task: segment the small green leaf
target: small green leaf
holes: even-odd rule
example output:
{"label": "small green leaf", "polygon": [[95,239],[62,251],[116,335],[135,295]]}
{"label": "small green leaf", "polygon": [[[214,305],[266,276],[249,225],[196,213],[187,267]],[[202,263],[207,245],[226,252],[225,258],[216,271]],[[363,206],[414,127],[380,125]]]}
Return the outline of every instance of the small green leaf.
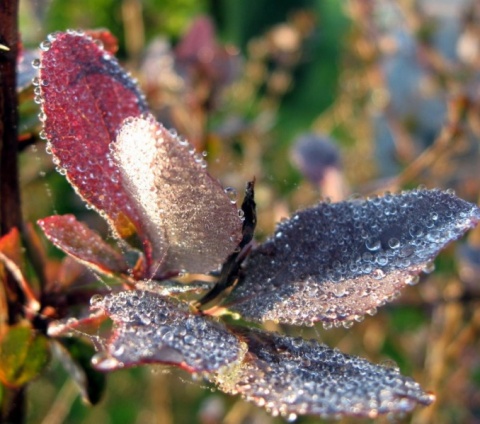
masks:
{"label": "small green leaf", "polygon": [[14,387],[20,387],[40,374],[48,363],[50,358],[49,343],[46,337],[29,327],[21,324],[9,329],[0,342],[0,381],[7,386]]}

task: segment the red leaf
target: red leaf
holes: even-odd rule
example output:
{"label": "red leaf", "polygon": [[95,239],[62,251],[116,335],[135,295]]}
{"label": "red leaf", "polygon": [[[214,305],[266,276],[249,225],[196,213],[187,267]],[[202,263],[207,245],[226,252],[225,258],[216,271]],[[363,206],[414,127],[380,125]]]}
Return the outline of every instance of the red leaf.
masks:
{"label": "red leaf", "polygon": [[109,143],[115,139],[116,131],[125,118],[140,115],[147,110],[143,96],[127,73],[121,69],[114,57],[90,37],[77,32],[68,32],[49,36],[49,39],[41,44],[42,49],[39,84],[44,108],[39,118],[44,122],[44,132],[49,142],[48,148],[52,151],[55,163],[60,167],[80,195],[90,204],[105,215],[120,236],[127,237],[139,230],[140,224],[138,215],[123,187],[121,175],[109,152]]}
{"label": "red leaf", "polygon": [[73,215],[65,215],[61,216],[53,216],[42,219],[38,221],[38,225],[41,227],[48,239],[60,249],[85,264],[107,274],[116,273],[123,273],[127,272],[128,266],[120,253],[115,250],[109,245],[103,241],[101,237],[82,223],[77,221]]}
{"label": "red leaf", "polygon": [[25,266],[22,254],[22,249],[20,237],[20,234],[17,228],[13,228],[11,231],[0,238],[0,252],[3,254],[15,264],[24,275],[25,272]]}

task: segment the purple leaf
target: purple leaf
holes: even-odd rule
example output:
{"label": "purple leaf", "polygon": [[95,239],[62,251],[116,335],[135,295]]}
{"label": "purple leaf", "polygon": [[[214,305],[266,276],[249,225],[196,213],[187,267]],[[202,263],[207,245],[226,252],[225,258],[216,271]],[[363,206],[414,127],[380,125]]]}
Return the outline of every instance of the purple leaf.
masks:
{"label": "purple leaf", "polygon": [[115,323],[114,335],[108,343],[107,350],[98,354],[94,359],[95,366],[102,370],[109,370],[148,363],[160,363],[177,365],[191,372],[214,372],[239,360],[244,354],[244,348],[239,339],[224,328],[207,317],[195,315],[189,312],[187,304],[147,291],[127,291],[111,295],[92,298],[92,309],[102,309]]}
{"label": "purple leaf", "polygon": [[378,307],[395,297],[400,289],[406,285],[416,283],[418,274],[431,267],[430,263],[446,244],[456,239],[480,220],[480,208],[460,199],[449,193],[436,190],[416,190],[398,195],[389,194],[368,200],[353,200],[334,204],[324,203],[297,213],[289,220],[279,225],[274,237],[253,251],[244,270],[244,275],[226,303],[230,309],[240,313],[246,319],[257,321],[269,320],[298,325],[311,325],[317,321],[323,321],[325,326],[340,325],[350,326],[354,320],[361,320],[366,313],[373,314]]}
{"label": "purple leaf", "polygon": [[116,142],[112,144],[112,151],[121,168],[122,176],[138,210],[142,212],[142,219],[153,245],[154,251],[166,252],[160,263],[160,273],[166,273],[184,270],[195,273],[205,273],[218,267],[236,247],[241,239],[242,225],[235,202],[232,202],[218,182],[206,172],[206,163],[201,155],[197,153],[189,143],[172,131],[168,131],[151,116],[127,119],[120,129]]}
{"label": "purple leaf", "polygon": [[411,410],[418,404],[427,405],[434,401],[434,396],[424,392],[419,385],[410,378],[402,376],[397,369],[375,365],[361,358],[345,355],[336,349],[332,349],[313,340],[309,341],[255,330],[239,330],[239,336],[248,346],[248,352],[241,366],[236,367],[234,373],[226,374],[220,373],[216,378],[219,387],[227,393],[240,394],[250,401],[265,408],[274,415],[281,415],[293,419],[298,415],[315,415],[332,418],[347,415],[374,418],[381,414],[392,413],[404,413]]}

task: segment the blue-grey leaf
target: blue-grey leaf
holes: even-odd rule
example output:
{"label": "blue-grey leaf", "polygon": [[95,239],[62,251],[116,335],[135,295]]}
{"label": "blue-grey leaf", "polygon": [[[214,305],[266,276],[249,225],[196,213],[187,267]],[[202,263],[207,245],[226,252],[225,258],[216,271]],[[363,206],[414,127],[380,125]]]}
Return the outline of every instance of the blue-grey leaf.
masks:
{"label": "blue-grey leaf", "polygon": [[113,336],[108,342],[106,350],[98,354],[94,359],[94,365],[100,370],[109,370],[148,363],[159,363],[176,365],[190,372],[202,372],[211,373],[231,364],[243,357],[245,348],[239,340],[224,327],[206,317],[190,313],[187,304],[147,291],[135,291],[122,292],[92,299],[92,308],[102,310],[114,321],[115,327]]}
{"label": "blue-grey leaf", "polygon": [[241,336],[248,346],[248,352],[242,365],[236,368],[235,372],[217,375],[217,383],[222,391],[234,394],[238,393],[259,406],[263,406],[274,415],[280,415],[293,419],[298,415],[314,415],[332,418],[346,415],[373,418],[381,414],[405,413],[411,410],[418,404],[427,405],[434,401],[434,396],[423,391],[419,384],[407,377],[402,376],[397,368],[375,365],[362,358],[346,355],[336,349],[332,349],[313,340],[308,341],[301,338],[295,338],[253,330],[242,329]]}
{"label": "blue-grey leaf", "polygon": [[480,219],[480,208],[460,199],[448,192],[437,190],[415,190],[397,195],[390,194],[365,200],[352,200],[333,204],[323,203],[297,213],[289,220],[279,225],[274,236],[251,253],[241,279],[227,301],[227,306],[232,310],[238,312],[246,319],[258,321],[270,320],[297,325],[309,325],[322,320],[326,327],[343,324],[348,327],[356,320],[362,320],[364,315],[375,313],[377,307],[394,298],[403,286],[416,283],[418,274],[431,268],[431,262],[447,243],[460,237],[464,232],[478,223]]}

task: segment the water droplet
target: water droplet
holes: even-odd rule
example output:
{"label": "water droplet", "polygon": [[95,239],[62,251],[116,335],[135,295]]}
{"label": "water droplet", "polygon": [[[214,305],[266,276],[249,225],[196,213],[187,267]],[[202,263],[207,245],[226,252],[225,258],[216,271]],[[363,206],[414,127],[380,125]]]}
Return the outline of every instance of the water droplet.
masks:
{"label": "water droplet", "polygon": [[418,284],[418,283],[420,279],[418,275],[413,275],[415,276],[411,276],[407,277],[406,282],[406,284],[412,286]]}
{"label": "water droplet", "polygon": [[102,304],[103,300],[103,296],[99,294],[96,294],[92,296],[90,300],[90,306],[94,307],[98,307],[101,302]]}
{"label": "water droplet", "polygon": [[385,276],[385,272],[383,270],[379,269],[375,269],[372,273],[373,278],[379,280],[383,279]]}
{"label": "water droplet", "polygon": [[41,65],[41,63],[40,59],[37,58],[32,61],[32,67],[35,69],[40,69]]}
{"label": "water droplet", "polygon": [[235,204],[237,200],[237,192],[235,188],[231,187],[226,187],[224,190],[224,191],[232,204]]}
{"label": "water droplet", "polygon": [[365,241],[365,245],[368,250],[372,251],[376,251],[380,249],[381,248],[381,244],[380,240],[377,240],[370,238]]}
{"label": "water droplet", "polygon": [[178,140],[179,145],[183,146],[187,146],[189,143],[187,139],[181,136],[180,137],[179,135]]}
{"label": "water droplet", "polygon": [[377,264],[381,265],[379,266],[384,266],[388,264],[388,258],[384,253],[380,253],[377,257],[376,260]]}
{"label": "water droplet", "polygon": [[423,231],[422,227],[416,224],[415,224],[410,227],[409,232],[412,237],[420,237],[423,235]]}
{"label": "water droplet", "polygon": [[100,352],[92,357],[91,362],[97,369],[105,371],[112,370],[117,368],[122,367],[123,364],[116,359],[112,357],[106,352]]}
{"label": "water droplet", "polygon": [[425,266],[422,270],[424,273],[428,274],[434,271],[435,267],[435,264],[432,262],[427,262]]}
{"label": "water droplet", "polygon": [[51,48],[51,42],[47,40],[46,40],[42,42],[41,41],[40,48],[41,50],[46,52],[47,51]]}
{"label": "water droplet", "polygon": [[388,240],[388,244],[390,248],[395,249],[399,248],[400,246],[400,241],[396,238],[391,238]]}
{"label": "water droplet", "polygon": [[290,413],[287,418],[288,423],[289,422],[293,422],[297,420],[297,415],[294,413]]}

